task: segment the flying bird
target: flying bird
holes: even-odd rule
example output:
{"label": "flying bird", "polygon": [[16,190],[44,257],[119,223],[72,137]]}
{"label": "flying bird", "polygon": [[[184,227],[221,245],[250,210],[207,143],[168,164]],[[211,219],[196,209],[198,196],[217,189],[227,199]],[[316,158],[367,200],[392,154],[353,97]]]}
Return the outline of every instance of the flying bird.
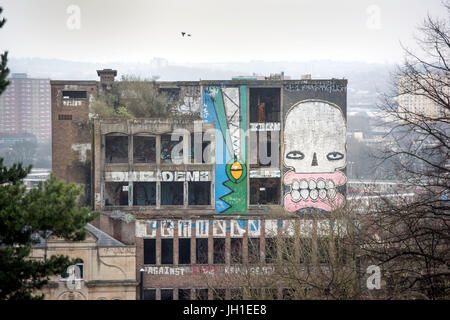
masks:
{"label": "flying bird", "polygon": [[191,34],[186,34],[187,33],[185,32],[181,32],[183,38],[185,35],[188,35],[186,36],[191,37]]}

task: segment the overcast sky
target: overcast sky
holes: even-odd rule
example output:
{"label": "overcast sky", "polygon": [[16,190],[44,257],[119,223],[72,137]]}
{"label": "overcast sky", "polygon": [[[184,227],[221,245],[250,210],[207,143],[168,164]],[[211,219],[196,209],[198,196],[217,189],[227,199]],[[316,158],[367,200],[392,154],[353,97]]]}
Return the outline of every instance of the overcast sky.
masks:
{"label": "overcast sky", "polygon": [[[283,60],[302,61],[321,59],[373,62],[399,62],[402,56],[399,41],[410,44],[414,30],[428,13],[435,15],[445,14],[440,0],[269,0],[113,0],[2,0],[0,4],[7,22],[0,31],[0,50],[7,49],[14,58],[34,57],[67,59],[75,61],[106,62],[114,61],[129,62],[148,62],[155,57],[163,57],[174,63],[247,61],[252,60],[279,61]],[[182,37],[181,31],[191,33],[191,37]]]}

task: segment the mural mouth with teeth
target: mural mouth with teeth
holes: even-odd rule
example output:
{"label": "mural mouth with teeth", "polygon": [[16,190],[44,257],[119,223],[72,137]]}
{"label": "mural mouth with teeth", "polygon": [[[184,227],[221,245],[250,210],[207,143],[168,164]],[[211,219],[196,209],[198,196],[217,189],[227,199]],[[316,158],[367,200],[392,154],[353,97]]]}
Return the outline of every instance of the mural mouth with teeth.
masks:
{"label": "mural mouth with teeth", "polygon": [[283,181],[285,185],[290,186],[291,190],[284,196],[284,206],[286,210],[293,212],[308,207],[312,207],[329,211],[333,210],[343,205],[344,201],[344,196],[336,190],[337,188],[345,184],[347,179],[343,172],[325,173],[318,173],[314,174],[310,173],[295,173],[294,171],[290,171],[285,174]]}

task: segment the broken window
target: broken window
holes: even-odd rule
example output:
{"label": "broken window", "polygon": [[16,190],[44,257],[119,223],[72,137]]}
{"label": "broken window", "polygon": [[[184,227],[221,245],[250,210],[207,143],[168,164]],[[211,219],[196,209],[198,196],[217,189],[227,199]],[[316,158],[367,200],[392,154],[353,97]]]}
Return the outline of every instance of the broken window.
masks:
{"label": "broken window", "polygon": [[196,294],[196,300],[208,300],[208,289],[197,289],[195,290]]}
{"label": "broken window", "polygon": [[211,186],[210,182],[188,182],[188,204],[191,205],[210,205],[211,203]]}
{"label": "broken window", "polygon": [[143,292],[143,300],[156,300],[156,289],[144,289]]}
{"label": "broken window", "polygon": [[78,91],[72,90],[63,90],[62,93],[63,99],[86,99],[87,97],[87,91],[83,91],[79,90]]}
{"label": "broken window", "polygon": [[226,290],[224,289],[220,289],[214,288],[213,291],[213,300],[225,300],[226,298]]}
{"label": "broken window", "polygon": [[266,263],[272,263],[276,262],[277,258],[277,254],[276,239],[274,238],[266,238],[265,241],[265,259]]}
{"label": "broken window", "polygon": [[133,159],[134,163],[156,163],[156,138],[148,136],[133,136]]}
{"label": "broken window", "polygon": [[260,204],[264,205],[268,204],[272,205],[280,203],[280,195],[281,183],[280,178],[251,178],[250,181],[250,205],[256,205]]}
{"label": "broken window", "polygon": [[128,136],[105,136],[105,159],[106,163],[128,163]]}
{"label": "broken window", "polygon": [[250,264],[256,264],[260,262],[260,239],[258,238],[249,238],[248,241],[248,260]]}
{"label": "broken window", "polygon": [[224,264],[225,262],[225,239],[223,238],[214,238],[213,241],[213,263],[216,264]]}
{"label": "broken window", "polygon": [[183,205],[184,201],[184,183],[182,182],[161,182],[161,205]]}
{"label": "broken window", "polygon": [[156,183],[154,182],[135,182],[133,185],[134,188],[133,193],[133,205],[142,206],[148,206],[152,205],[152,206],[156,205]]}
{"label": "broken window", "polygon": [[249,162],[251,165],[251,167],[266,167],[279,168],[279,155],[280,151],[279,136],[279,131],[250,131],[249,140],[251,153]]}
{"label": "broken window", "polygon": [[191,134],[189,150],[190,150],[190,159],[191,163],[211,163],[211,141],[204,141],[205,137],[204,133],[198,133],[196,134]]}
{"label": "broken window", "polygon": [[197,238],[196,241],[196,254],[197,264],[208,264],[208,239],[206,238]]}
{"label": "broken window", "polygon": [[191,289],[178,289],[178,300],[191,300]]}
{"label": "broken window", "polygon": [[231,264],[241,264],[242,262],[242,238],[231,238],[230,245]]}
{"label": "broken window", "polygon": [[173,300],[173,289],[161,289],[161,300]]}
{"label": "broken window", "polygon": [[156,240],[154,239],[144,239],[144,264],[156,264]]}
{"label": "broken window", "polygon": [[[182,143],[183,139],[182,137],[179,137],[179,139],[175,141],[172,141],[172,136],[170,135],[162,135],[161,138],[161,151],[160,153],[161,163],[172,163],[172,161],[183,160],[182,147],[183,147]],[[172,156],[174,156],[174,159],[172,159]]]}
{"label": "broken window", "polygon": [[190,264],[191,262],[191,239],[189,238],[179,238],[179,259],[178,263],[181,264]]}
{"label": "broken window", "polygon": [[161,264],[173,264],[173,239],[161,239]]}
{"label": "broken window", "polygon": [[279,122],[280,116],[280,88],[250,88],[250,122],[266,123],[267,122]]}
{"label": "broken window", "polygon": [[116,182],[106,182],[105,185],[105,194],[104,192],[105,204],[107,206],[124,206],[128,205],[128,187],[129,187],[128,183]]}

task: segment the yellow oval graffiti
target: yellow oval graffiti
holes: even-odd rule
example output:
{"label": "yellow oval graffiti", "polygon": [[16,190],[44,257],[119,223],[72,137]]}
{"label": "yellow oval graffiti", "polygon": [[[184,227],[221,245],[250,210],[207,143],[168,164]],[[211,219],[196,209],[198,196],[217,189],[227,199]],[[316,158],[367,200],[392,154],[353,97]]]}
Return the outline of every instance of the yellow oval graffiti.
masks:
{"label": "yellow oval graffiti", "polygon": [[243,170],[242,165],[238,162],[237,161],[233,163],[230,169],[230,172],[233,178],[237,180],[242,176],[242,172]]}

